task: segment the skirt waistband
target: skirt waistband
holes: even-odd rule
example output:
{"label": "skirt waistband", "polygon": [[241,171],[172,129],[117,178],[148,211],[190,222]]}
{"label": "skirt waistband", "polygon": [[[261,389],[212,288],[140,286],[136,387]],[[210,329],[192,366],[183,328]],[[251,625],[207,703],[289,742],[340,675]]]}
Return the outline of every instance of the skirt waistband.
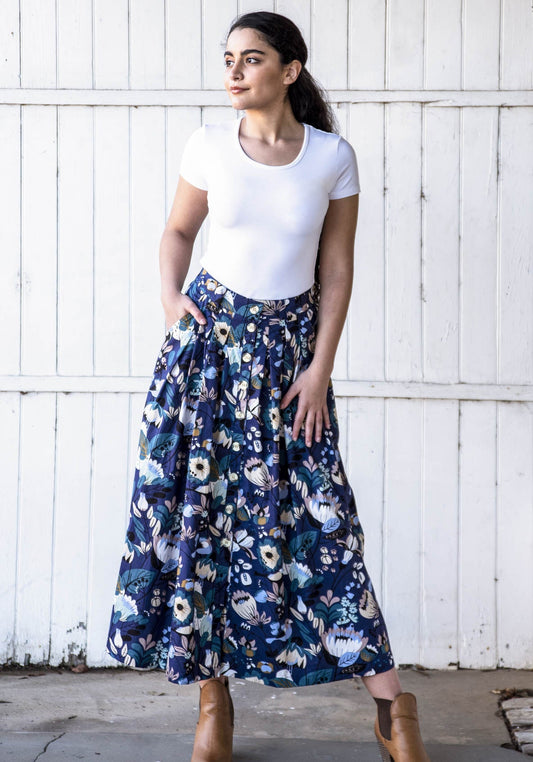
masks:
{"label": "skirt waistband", "polygon": [[298,319],[301,313],[316,309],[319,303],[320,287],[316,280],[310,288],[296,296],[278,299],[257,299],[240,294],[234,291],[210,274],[206,269],[202,268],[190,284],[186,292],[201,307],[207,307],[214,313],[222,313],[230,317],[237,312],[244,316],[253,315],[257,318],[263,313],[289,321]]}

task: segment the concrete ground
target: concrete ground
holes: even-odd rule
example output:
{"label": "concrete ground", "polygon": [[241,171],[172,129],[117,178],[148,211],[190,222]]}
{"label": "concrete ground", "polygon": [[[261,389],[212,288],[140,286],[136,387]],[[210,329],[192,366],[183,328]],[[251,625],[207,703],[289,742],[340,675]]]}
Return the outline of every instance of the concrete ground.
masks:
{"label": "concrete ground", "polygon": [[[198,714],[199,687],[195,685],[179,686],[170,683],[163,672],[111,668],[76,674],[69,670],[23,669],[0,671],[0,759],[20,762],[97,759],[101,762],[189,762]],[[360,678],[323,685],[275,689],[245,680],[229,679],[235,710],[234,762],[312,762],[316,760],[375,762],[381,761],[373,730],[375,704]],[[533,688],[533,670],[454,670],[450,671],[399,669],[402,690],[416,693],[422,736],[432,762],[487,762],[529,758],[502,745],[511,743],[508,730],[498,710],[499,689]]]}

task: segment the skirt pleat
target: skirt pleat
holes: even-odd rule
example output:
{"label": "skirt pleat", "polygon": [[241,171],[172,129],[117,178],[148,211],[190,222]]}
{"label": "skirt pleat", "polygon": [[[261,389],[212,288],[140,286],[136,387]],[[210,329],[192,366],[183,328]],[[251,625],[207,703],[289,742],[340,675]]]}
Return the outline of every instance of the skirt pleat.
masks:
{"label": "skirt pleat", "polygon": [[339,450],[339,431],[332,381],[328,382],[327,399],[331,428],[324,426],[321,440],[306,446],[303,428],[296,440],[291,439],[298,395],[282,410],[279,402],[299,374],[309,366],[314,354],[320,289],[318,284],[292,298],[258,301],[232,291],[202,268],[186,291],[207,318],[204,326],[188,313],[167,331],[157,359],[142,415],[129,521],[113,602],[106,651],[129,667],[164,670],[169,680],[182,685],[220,675],[249,679],[278,688],[329,682],[386,671],[394,666],[387,630],[364,560],[364,534]]}

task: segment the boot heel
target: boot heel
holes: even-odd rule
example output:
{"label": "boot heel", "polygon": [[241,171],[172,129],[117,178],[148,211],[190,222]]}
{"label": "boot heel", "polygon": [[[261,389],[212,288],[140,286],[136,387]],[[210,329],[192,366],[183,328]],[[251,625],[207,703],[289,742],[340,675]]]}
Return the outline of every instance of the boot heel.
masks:
{"label": "boot heel", "polygon": [[382,762],[394,762],[394,760],[387,749],[381,741],[380,739],[377,739],[377,741],[382,760]]}

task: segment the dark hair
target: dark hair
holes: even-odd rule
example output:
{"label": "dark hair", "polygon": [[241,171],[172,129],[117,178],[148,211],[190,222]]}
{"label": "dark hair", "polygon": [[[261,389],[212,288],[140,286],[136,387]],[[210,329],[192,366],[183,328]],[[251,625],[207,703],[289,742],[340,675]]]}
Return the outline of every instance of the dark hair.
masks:
{"label": "dark hair", "polygon": [[288,88],[288,96],[296,121],[305,122],[323,131],[339,133],[338,127],[334,113],[328,101],[324,90],[305,67],[308,56],[307,46],[299,29],[293,21],[283,15],[266,11],[260,11],[242,14],[233,21],[227,36],[236,28],[250,28],[255,30],[261,38],[278,51],[283,66],[295,59],[302,63],[302,68],[298,77]]}

